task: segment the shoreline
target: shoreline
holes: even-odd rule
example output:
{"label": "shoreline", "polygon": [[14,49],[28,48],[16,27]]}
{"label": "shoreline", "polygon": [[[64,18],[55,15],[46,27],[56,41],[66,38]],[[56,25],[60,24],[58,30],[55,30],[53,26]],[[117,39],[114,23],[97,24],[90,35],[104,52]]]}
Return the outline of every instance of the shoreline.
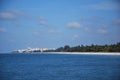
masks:
{"label": "shoreline", "polygon": [[[86,54],[93,55],[120,55],[120,52],[45,52],[45,53],[56,54],[83,54],[88,55]],[[42,53],[44,54],[44,52]]]}
{"label": "shoreline", "polygon": [[[32,53],[30,52],[28,53],[8,53],[11,54],[75,54],[80,55],[78,54],[87,55],[120,55],[120,52],[36,52]],[[0,53],[1,54],[9,54],[7,53]]]}

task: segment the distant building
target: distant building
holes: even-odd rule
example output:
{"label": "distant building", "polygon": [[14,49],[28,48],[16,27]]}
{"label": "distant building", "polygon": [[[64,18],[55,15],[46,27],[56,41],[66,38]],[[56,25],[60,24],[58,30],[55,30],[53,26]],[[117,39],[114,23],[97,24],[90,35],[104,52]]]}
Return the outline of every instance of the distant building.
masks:
{"label": "distant building", "polygon": [[55,50],[55,48],[30,48],[30,47],[26,49],[16,50],[12,52],[17,53],[21,53],[34,52],[43,52],[49,50]]}

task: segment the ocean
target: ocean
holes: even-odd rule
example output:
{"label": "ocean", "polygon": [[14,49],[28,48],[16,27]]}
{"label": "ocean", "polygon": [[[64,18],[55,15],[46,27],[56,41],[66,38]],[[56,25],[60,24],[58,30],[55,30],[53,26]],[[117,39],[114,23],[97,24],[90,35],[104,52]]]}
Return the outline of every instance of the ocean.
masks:
{"label": "ocean", "polygon": [[92,55],[74,54],[56,54],[43,53],[39,54],[0,54],[0,80],[120,80],[120,55]]}

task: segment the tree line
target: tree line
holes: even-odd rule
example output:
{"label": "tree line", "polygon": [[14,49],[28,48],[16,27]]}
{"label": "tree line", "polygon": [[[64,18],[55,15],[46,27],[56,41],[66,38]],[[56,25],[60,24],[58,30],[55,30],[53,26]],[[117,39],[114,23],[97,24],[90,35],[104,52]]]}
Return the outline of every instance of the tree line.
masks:
{"label": "tree line", "polygon": [[[87,45],[80,45],[73,47],[68,46],[70,45],[65,45],[64,47],[60,47],[55,50],[52,50],[52,52],[120,52],[120,42],[117,42],[119,43],[109,45],[105,44],[107,45],[93,45],[95,44]],[[49,51],[51,50],[47,51],[45,52],[51,52]]]}

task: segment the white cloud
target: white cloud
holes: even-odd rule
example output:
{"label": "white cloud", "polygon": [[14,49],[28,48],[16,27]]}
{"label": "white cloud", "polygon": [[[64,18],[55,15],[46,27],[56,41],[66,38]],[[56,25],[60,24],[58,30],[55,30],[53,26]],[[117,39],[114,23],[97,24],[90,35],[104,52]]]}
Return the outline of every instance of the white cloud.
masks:
{"label": "white cloud", "polygon": [[47,33],[57,33],[57,31],[53,30],[47,30]]}
{"label": "white cloud", "polygon": [[1,13],[0,14],[0,19],[15,19],[16,17],[17,16],[12,13],[7,12],[3,12]]}
{"label": "white cloud", "polygon": [[106,34],[108,31],[104,29],[98,29],[97,32],[98,33]]}
{"label": "white cloud", "polygon": [[85,31],[90,32],[91,31],[88,27],[84,27],[84,29]]}
{"label": "white cloud", "polygon": [[118,2],[101,2],[103,3],[94,4],[90,5],[82,6],[82,8],[89,9],[103,10],[120,10],[120,3]]}
{"label": "white cloud", "polygon": [[73,37],[75,38],[79,38],[79,35],[75,34]]}
{"label": "white cloud", "polygon": [[40,19],[39,23],[41,24],[39,25],[46,25],[47,23],[47,19],[46,21],[45,17],[41,16]]}
{"label": "white cloud", "polygon": [[79,35],[78,34],[74,34],[72,37],[72,41],[75,41],[80,39]]}
{"label": "white cloud", "polygon": [[6,32],[6,29],[2,28],[0,28],[0,33]]}
{"label": "white cloud", "polygon": [[39,24],[40,22],[40,25],[46,25],[48,23],[44,20],[40,20]]}
{"label": "white cloud", "polygon": [[109,10],[119,9],[119,6],[115,4],[101,4],[97,5],[94,5],[93,8],[96,9]]}
{"label": "white cloud", "polygon": [[100,34],[107,34],[108,32],[108,30],[104,27],[99,29],[93,28],[84,27],[84,30],[89,33]]}
{"label": "white cloud", "polygon": [[113,24],[116,25],[120,26],[120,19],[113,21]]}
{"label": "white cloud", "polygon": [[82,26],[80,23],[76,22],[71,22],[67,24],[67,27],[74,28],[81,28]]}
{"label": "white cloud", "polygon": [[24,18],[30,18],[31,16],[25,13],[18,10],[8,10],[10,11],[0,12],[0,19],[10,20],[8,19],[12,20],[11,19]]}
{"label": "white cloud", "polygon": [[18,10],[11,10],[8,12],[10,12],[17,15],[24,15],[26,14]]}

